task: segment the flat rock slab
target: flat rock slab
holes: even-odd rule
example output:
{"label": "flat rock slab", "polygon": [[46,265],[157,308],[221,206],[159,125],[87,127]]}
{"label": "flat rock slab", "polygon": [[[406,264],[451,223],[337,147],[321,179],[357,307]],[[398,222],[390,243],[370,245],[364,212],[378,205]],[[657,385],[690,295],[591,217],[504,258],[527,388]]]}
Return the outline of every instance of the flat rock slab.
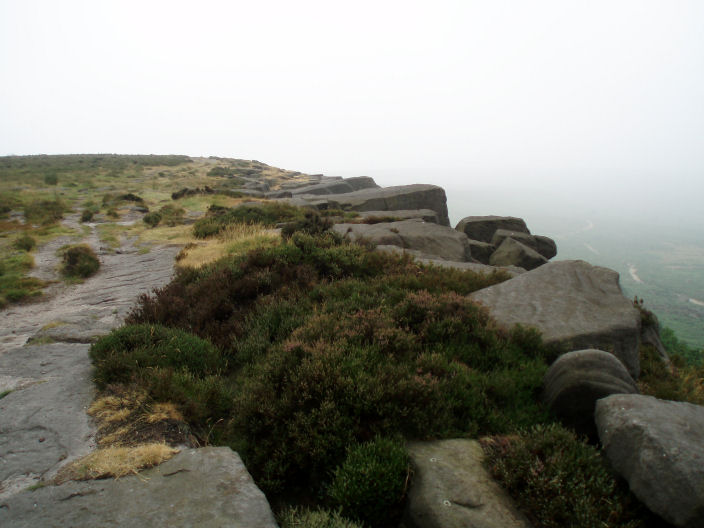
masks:
{"label": "flat rock slab", "polygon": [[618,273],[609,269],[595,266],[583,261],[558,261],[548,263],[503,283],[473,293],[470,297],[488,307],[493,317],[501,324],[508,327],[518,324],[537,328],[547,343],[559,343],[572,350],[594,348],[613,353],[625,366],[631,376],[636,380],[640,370],[638,351],[640,327],[640,317],[632,302],[624,297],[620,288]]}
{"label": "flat rock slab", "polygon": [[10,528],[114,526],[171,527],[196,526],[200,528],[276,528],[276,523],[264,494],[257,488],[237,453],[225,447],[184,450],[167,462],[139,474],[115,480],[111,479],[65,483],[59,486],[50,486],[17,494],[0,505],[0,525]]}
{"label": "flat rock slab", "polygon": [[484,457],[483,451],[477,440],[459,439],[412,443],[407,448],[415,471],[409,494],[403,524],[408,528],[531,528],[530,523],[515,507],[506,492],[496,483],[482,464]]}
{"label": "flat rock slab", "polygon": [[643,395],[613,395],[598,401],[595,415],[599,436],[607,456],[615,470],[627,480],[632,491],[647,507],[674,525],[689,528],[701,528],[704,524],[704,407],[684,402],[666,401]]}
{"label": "flat rock slab", "polygon": [[463,234],[458,232],[451,228],[433,223],[427,223],[419,219],[411,219],[403,221],[372,224],[337,224],[332,227],[334,231],[353,240],[364,239],[376,245],[391,245],[406,249],[416,250],[425,255],[447,260],[458,261],[467,261],[471,259],[471,252],[468,238]]}
{"label": "flat rock slab", "polygon": [[363,189],[349,193],[322,196],[308,195],[301,195],[288,200],[294,205],[304,206],[308,205],[320,208],[336,208],[357,211],[383,211],[421,209],[431,209],[437,213],[440,225],[450,226],[449,221],[445,191],[441,187],[425,184],[414,184],[410,185]]}
{"label": "flat rock slab", "polygon": [[94,396],[88,345],[74,344],[50,344],[18,348],[0,356],[0,376],[13,391],[0,400],[0,499],[17,491],[18,483],[25,487],[36,482],[42,477],[51,476],[62,465],[72,459],[85,454],[93,447],[93,430],[86,411]]}

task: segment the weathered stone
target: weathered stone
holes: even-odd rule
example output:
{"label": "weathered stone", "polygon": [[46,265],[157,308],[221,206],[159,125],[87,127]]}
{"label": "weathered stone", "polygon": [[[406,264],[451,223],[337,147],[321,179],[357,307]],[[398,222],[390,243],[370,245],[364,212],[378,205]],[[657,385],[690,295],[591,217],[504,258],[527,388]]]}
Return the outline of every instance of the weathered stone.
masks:
{"label": "weathered stone", "polygon": [[618,273],[606,268],[593,266],[583,261],[558,261],[551,262],[508,281],[473,293],[471,297],[487,306],[496,320],[506,326],[520,324],[537,328],[547,343],[559,343],[570,349],[595,348],[613,353],[623,362],[630,374],[635,380],[640,372],[638,351],[640,324],[640,317],[632,302],[624,297],[619,286]]}
{"label": "weathered stone", "polygon": [[595,349],[588,349],[568,353],[561,356],[551,365],[544,378],[544,400],[551,409],[563,422],[575,429],[580,433],[595,437],[596,429],[594,422],[594,412],[596,401],[612,394],[630,394],[639,392],[635,383],[621,362],[613,354]]}
{"label": "weathered stone", "polygon": [[557,255],[557,248],[556,244],[554,240],[548,237],[539,235],[533,235],[536,242],[536,251],[549,260]]}
{"label": "weathered stone", "polygon": [[490,216],[471,216],[462,219],[457,225],[455,229],[464,233],[471,239],[490,243],[495,232],[499,229],[505,229],[511,231],[530,233],[523,219],[512,217]]}
{"label": "weathered stone", "polygon": [[482,448],[476,440],[452,439],[423,443],[417,442],[408,444],[408,450],[414,470],[413,480],[408,495],[403,524],[408,528],[530,528],[530,523],[516,508],[507,494],[492,478],[482,463],[484,456]]}
{"label": "weathered stone", "polygon": [[91,366],[88,354],[88,345],[59,343],[17,348],[0,355],[0,375],[14,390],[0,400],[0,498],[16,491],[11,484],[18,479],[23,482],[25,487],[43,477],[52,476],[55,471],[67,461],[86,454],[94,444],[92,437],[93,429],[85,411],[92,401],[95,390],[91,378]]}
{"label": "weathered stone", "polygon": [[491,256],[496,249],[494,245],[488,243],[470,239],[470,248],[472,256],[474,259],[483,264],[489,264]]}
{"label": "weathered stone", "polygon": [[359,212],[359,218],[366,218],[375,217],[379,218],[390,217],[399,220],[403,220],[417,218],[421,219],[424,221],[439,224],[438,215],[435,211],[428,209],[421,209],[419,210],[403,210],[381,211],[367,211]]}
{"label": "weathered stone", "polygon": [[372,224],[337,224],[333,227],[334,231],[353,240],[364,239],[376,245],[392,245],[407,249],[417,250],[423,254],[433,256],[447,260],[462,261],[468,261],[471,257],[469,242],[466,236],[448,227],[432,223],[426,223],[419,219],[411,219],[406,221]]}
{"label": "weathered stone", "polygon": [[371,188],[379,188],[374,179],[368,176],[360,176],[354,177],[345,178],[344,181],[351,186],[354,191]]}
{"label": "weathered stone", "polygon": [[614,395],[598,401],[595,415],[599,436],[607,456],[615,470],[627,480],[631,490],[648,508],[676,526],[691,528],[701,528],[704,523],[704,407],[688,403],[659,400],[651,396],[635,395]]}
{"label": "weathered stone", "polygon": [[493,266],[506,266],[511,265],[521,267],[528,270],[534,269],[548,262],[547,259],[529,247],[509,237],[504,239],[501,244],[491,256],[488,263]]}
{"label": "weathered stone", "polygon": [[291,199],[290,203],[303,206],[311,205],[320,209],[337,208],[345,210],[362,211],[385,211],[423,209],[430,209],[437,212],[440,225],[450,226],[447,208],[445,191],[440,187],[433,185],[415,184],[412,185],[366,189],[349,193],[323,196],[318,197],[311,195],[299,195]]}
{"label": "weathered stone", "polygon": [[16,494],[0,508],[0,525],[14,528],[84,526],[187,526],[247,528],[273,528],[277,526],[265,496],[256,486],[237,453],[225,447],[208,447],[200,449],[187,449],[161,465],[136,475],[115,479],[63,483],[59,486],[49,486]]}

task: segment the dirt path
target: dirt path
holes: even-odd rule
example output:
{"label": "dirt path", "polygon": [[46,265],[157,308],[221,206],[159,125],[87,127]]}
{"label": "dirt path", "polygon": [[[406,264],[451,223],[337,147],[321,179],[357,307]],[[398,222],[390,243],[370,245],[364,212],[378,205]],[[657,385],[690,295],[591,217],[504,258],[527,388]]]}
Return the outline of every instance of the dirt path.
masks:
{"label": "dirt path", "polygon": [[[56,284],[43,302],[14,306],[0,313],[0,467],[0,510],[4,500],[41,479],[50,477],[66,462],[84,454],[93,447],[93,428],[85,412],[93,397],[88,343],[119,325],[139,295],[167,283],[173,272],[174,257],[179,247],[153,247],[149,253],[141,254],[133,244],[127,242],[120,253],[101,251],[94,226],[91,233],[80,241],[97,248],[101,264],[101,271],[80,285]],[[38,277],[55,279],[56,250],[67,241],[56,239],[37,251]],[[25,346],[30,338],[37,344]],[[72,238],[68,241],[75,244],[78,239]]]}

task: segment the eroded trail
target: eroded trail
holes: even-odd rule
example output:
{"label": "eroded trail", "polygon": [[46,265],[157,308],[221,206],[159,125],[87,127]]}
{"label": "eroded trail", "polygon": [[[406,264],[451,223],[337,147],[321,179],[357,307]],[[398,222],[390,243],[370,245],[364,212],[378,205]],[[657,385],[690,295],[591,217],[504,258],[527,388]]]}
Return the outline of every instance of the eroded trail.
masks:
{"label": "eroded trail", "polygon": [[[93,227],[91,233],[80,241],[94,247],[101,261],[101,269],[96,275],[77,285],[56,284],[51,287],[45,300],[31,304],[13,306],[0,313],[0,393],[4,396],[0,401],[0,509],[4,500],[41,479],[50,477],[65,463],[91,450],[94,431],[85,412],[93,397],[88,343],[119,325],[139,295],[166,284],[172,275],[175,255],[180,248],[173,246],[154,247],[147,253],[140,252],[132,243],[126,242],[119,252],[109,252],[101,249]],[[66,240],[56,240],[38,250],[38,276],[49,280],[55,278],[56,251]]]}

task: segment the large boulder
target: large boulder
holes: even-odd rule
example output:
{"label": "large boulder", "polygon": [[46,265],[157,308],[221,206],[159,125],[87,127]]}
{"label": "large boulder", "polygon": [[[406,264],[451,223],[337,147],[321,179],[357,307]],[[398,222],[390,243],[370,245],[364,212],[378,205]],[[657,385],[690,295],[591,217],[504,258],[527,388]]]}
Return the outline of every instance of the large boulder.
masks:
{"label": "large boulder", "polygon": [[659,400],[653,397],[640,395],[613,395],[598,401],[595,415],[599,436],[608,459],[616,471],[628,481],[631,490],[648,508],[669,522],[679,527],[696,528],[704,527],[704,407],[688,403]]}
{"label": "large boulder", "polygon": [[507,266],[511,265],[521,267],[528,270],[534,269],[548,262],[546,258],[533,249],[510,237],[503,239],[502,243],[490,257],[489,264],[493,266]]}
{"label": "large boulder", "polygon": [[502,229],[530,234],[530,233],[523,219],[512,217],[490,216],[472,216],[461,219],[455,228],[464,233],[471,239],[491,243],[493,235],[498,229]]}
{"label": "large boulder", "polygon": [[469,261],[471,257],[469,242],[466,236],[448,227],[432,223],[426,223],[419,219],[410,219],[397,222],[370,224],[337,224],[332,227],[334,231],[353,240],[363,239],[377,245],[391,245],[406,249],[415,250],[427,256],[434,256],[441,259],[457,261]]}
{"label": "large boulder", "polygon": [[476,440],[460,439],[409,443],[408,450],[414,471],[404,516],[404,525],[408,528],[531,528],[530,522],[516,509],[507,493],[492,478],[482,463],[484,456],[482,448]]}
{"label": "large boulder", "polygon": [[640,326],[640,315],[629,300],[623,296],[619,283],[619,273],[609,269],[595,266],[583,261],[559,261],[546,264],[503,283],[472,293],[471,298],[487,306],[495,319],[505,326],[520,324],[537,328],[546,342],[562,344],[569,350],[595,348],[613,353],[625,366],[632,377],[636,380],[640,370],[638,350]]}
{"label": "large boulder", "polygon": [[13,496],[0,507],[0,525],[17,528],[84,526],[185,526],[247,528],[275,528],[277,525],[266,498],[256,486],[237,453],[225,447],[208,447],[200,449],[187,449],[159,466],[132,476],[122,478],[75,482],[71,481],[58,486],[47,486],[31,491],[24,491]]}
{"label": "large boulder", "polygon": [[434,185],[418,184],[411,185],[365,189],[348,193],[323,196],[318,196],[302,194],[291,199],[290,203],[303,206],[307,205],[314,206],[320,209],[333,208],[357,211],[391,211],[398,210],[431,209],[437,213],[440,224],[449,226],[449,221],[445,191],[440,187]]}
{"label": "large boulder", "polygon": [[418,218],[424,221],[439,224],[438,214],[434,211],[429,209],[422,209],[418,210],[402,210],[380,211],[367,211],[359,212],[359,219],[378,218],[392,218],[398,220],[402,220]]}
{"label": "large boulder", "polygon": [[638,388],[622,363],[612,354],[594,349],[588,349],[570,352],[561,356],[551,365],[544,378],[544,401],[561,420],[581,433],[594,437],[596,432],[594,421],[594,411],[597,400],[613,394],[624,394],[639,393]]}

